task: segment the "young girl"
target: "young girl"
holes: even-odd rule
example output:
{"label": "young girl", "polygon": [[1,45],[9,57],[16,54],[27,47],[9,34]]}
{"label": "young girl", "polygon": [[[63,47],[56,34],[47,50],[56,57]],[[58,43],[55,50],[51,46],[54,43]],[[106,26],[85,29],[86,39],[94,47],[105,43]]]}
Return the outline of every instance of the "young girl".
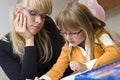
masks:
{"label": "young girl", "polygon": [[[105,25],[106,24],[94,16],[92,14],[86,6],[81,3],[77,1],[72,1],[74,2],[70,2],[59,14],[56,20],[56,22],[60,31],[62,36],[65,38],[66,44],[63,46],[61,54],[58,59],[56,63],[51,69],[51,70],[41,77],[40,76],[40,80],[44,79],[47,80],[59,80],[68,66],[70,66],[73,71],[76,72],[81,72],[95,68],[103,65],[116,60],[120,59],[120,52],[118,51],[118,47],[117,47],[109,33],[104,29]],[[37,80],[38,78],[36,77],[35,79]]]}

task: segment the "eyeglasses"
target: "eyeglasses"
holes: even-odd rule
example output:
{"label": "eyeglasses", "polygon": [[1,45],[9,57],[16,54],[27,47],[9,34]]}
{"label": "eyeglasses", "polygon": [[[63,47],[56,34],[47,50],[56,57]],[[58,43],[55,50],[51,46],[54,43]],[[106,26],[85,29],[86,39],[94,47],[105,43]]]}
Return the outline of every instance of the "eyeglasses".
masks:
{"label": "eyeglasses", "polygon": [[78,32],[69,32],[71,33],[64,32],[60,32],[61,35],[65,37],[66,36],[68,35],[74,37],[78,36],[83,30],[82,29]]}
{"label": "eyeglasses", "polygon": [[45,19],[47,15],[48,14],[42,14],[35,12],[37,11],[31,10],[24,8],[24,10],[26,10],[30,15],[36,17],[34,16],[39,16],[43,19]]}

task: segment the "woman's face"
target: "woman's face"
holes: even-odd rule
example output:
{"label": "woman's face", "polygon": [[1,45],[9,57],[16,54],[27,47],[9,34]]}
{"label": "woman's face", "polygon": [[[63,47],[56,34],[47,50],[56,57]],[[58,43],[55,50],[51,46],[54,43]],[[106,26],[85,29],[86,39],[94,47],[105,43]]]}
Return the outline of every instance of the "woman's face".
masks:
{"label": "woman's face", "polygon": [[27,19],[26,29],[27,27],[28,32],[29,32],[34,35],[39,32],[42,27],[43,27],[45,20],[46,15],[47,15],[43,10],[37,11],[36,11],[31,8],[23,8],[21,12],[22,12],[24,18],[25,15]]}
{"label": "woman's face", "polygon": [[81,43],[84,42],[85,38],[86,38],[85,33],[82,29],[78,30],[76,30],[70,29],[72,30],[64,31],[66,30],[62,31],[61,30],[61,35],[64,37],[67,42],[69,42],[69,44],[71,44],[73,46],[77,46]]}

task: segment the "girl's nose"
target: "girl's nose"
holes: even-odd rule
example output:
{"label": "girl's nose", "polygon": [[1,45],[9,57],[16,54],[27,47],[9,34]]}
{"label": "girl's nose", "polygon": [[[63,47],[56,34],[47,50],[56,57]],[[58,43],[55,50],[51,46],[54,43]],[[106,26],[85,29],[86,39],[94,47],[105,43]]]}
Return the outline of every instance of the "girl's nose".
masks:
{"label": "girl's nose", "polygon": [[68,40],[69,40],[73,37],[71,35],[67,35],[64,37]]}

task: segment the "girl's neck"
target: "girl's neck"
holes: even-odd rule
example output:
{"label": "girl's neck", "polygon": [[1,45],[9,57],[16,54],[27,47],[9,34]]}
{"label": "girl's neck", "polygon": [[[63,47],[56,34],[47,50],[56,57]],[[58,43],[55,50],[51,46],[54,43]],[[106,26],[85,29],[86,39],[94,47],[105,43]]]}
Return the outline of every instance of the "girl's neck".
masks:
{"label": "girl's neck", "polygon": [[83,48],[84,50],[85,48],[85,39],[83,42],[78,45],[79,46]]}

